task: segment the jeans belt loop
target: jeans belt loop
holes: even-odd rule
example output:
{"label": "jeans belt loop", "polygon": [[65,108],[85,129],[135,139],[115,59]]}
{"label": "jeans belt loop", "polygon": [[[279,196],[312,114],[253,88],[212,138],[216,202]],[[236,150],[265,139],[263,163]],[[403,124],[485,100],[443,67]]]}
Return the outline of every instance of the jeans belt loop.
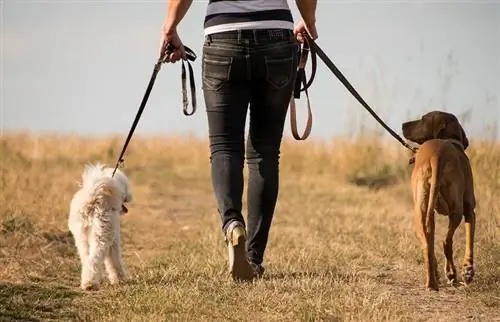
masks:
{"label": "jeans belt loop", "polygon": [[242,30],[238,30],[237,33],[237,42],[240,43],[241,43],[242,39]]}
{"label": "jeans belt loop", "polygon": [[258,30],[254,29],[253,31],[252,29],[253,40],[256,45],[259,45],[259,39]]}

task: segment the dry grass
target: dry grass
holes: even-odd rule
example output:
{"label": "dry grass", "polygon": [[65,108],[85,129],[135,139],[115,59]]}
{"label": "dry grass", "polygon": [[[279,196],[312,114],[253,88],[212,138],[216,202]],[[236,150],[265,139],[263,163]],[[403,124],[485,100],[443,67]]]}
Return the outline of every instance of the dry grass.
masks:
{"label": "dry grass", "polygon": [[[249,284],[235,285],[226,274],[226,255],[210,184],[207,143],[189,138],[133,138],[124,169],[133,183],[136,200],[122,221],[125,261],[135,280],[118,288],[105,284],[100,292],[86,293],[78,289],[79,265],[72,238],[67,229],[68,207],[85,161],[102,161],[113,165],[122,143],[122,138],[99,139],[9,134],[0,138],[0,320],[46,321],[51,320],[141,321],[179,320],[328,321],[424,321],[496,320],[500,311],[500,200],[500,144],[490,142],[473,142],[469,152],[474,169],[478,209],[476,251],[477,278],[469,288],[443,286],[438,293],[424,291],[424,273],[419,243],[413,226],[406,151],[393,141],[385,143],[376,138],[322,142],[285,142],[282,152],[281,192],[266,258],[266,278]],[[459,227],[455,238],[456,262],[460,263],[464,244],[463,227]],[[438,233],[443,236],[446,223],[445,218],[438,218]],[[438,258],[442,272],[443,255]]]}

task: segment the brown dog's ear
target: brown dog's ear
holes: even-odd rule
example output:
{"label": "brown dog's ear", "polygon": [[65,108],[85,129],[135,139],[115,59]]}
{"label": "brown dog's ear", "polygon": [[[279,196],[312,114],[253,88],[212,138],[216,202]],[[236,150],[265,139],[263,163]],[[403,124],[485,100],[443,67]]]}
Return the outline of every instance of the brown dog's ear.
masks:
{"label": "brown dog's ear", "polygon": [[432,131],[432,137],[428,139],[445,139],[446,137],[445,131],[446,127],[446,123],[440,118],[439,120],[438,118],[438,122],[433,122]]}
{"label": "brown dog's ear", "polygon": [[453,139],[457,140],[462,143],[465,150],[469,146],[469,142],[464,130],[457,118],[451,114],[447,114],[436,119],[444,126],[440,127],[436,125],[436,129],[441,128],[436,135],[436,138],[443,139]]}

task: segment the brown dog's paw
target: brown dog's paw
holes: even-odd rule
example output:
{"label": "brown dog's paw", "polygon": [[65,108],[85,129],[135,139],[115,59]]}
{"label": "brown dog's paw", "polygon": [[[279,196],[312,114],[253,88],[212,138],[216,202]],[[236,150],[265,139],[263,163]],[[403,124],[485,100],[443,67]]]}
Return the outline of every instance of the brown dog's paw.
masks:
{"label": "brown dog's paw", "polygon": [[457,280],[455,276],[447,276],[447,284],[451,286],[452,286],[456,285],[458,281]]}
{"label": "brown dog's paw", "polygon": [[427,284],[426,286],[426,290],[429,291],[439,291],[439,286],[436,284]]}
{"label": "brown dog's paw", "polygon": [[426,286],[426,290],[430,292],[431,291],[437,291],[435,292],[439,291],[439,287],[436,283],[436,285],[428,285]]}
{"label": "brown dog's paw", "polygon": [[457,283],[456,271],[449,271],[451,272],[446,272],[447,283],[450,285],[453,285]]}
{"label": "brown dog's paw", "polygon": [[439,291],[439,282],[436,280],[432,280],[432,279],[426,283],[426,289],[429,291]]}
{"label": "brown dog's paw", "polygon": [[471,283],[475,274],[475,272],[472,266],[468,266],[464,267],[462,274],[463,281],[465,285],[467,285]]}

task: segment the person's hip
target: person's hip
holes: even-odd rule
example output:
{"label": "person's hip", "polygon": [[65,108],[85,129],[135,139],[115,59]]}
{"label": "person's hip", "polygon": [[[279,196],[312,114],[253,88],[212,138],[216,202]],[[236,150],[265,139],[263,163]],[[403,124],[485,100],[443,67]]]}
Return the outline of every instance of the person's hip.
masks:
{"label": "person's hip", "polygon": [[219,32],[205,36],[205,43],[218,42],[224,43],[245,44],[250,46],[254,46],[284,42],[295,41],[293,31],[288,29],[270,28],[272,29],[252,29],[234,30]]}
{"label": "person's hip", "polygon": [[247,29],[243,30],[238,30],[221,32],[206,36],[203,48],[203,60],[208,56],[208,60],[226,57],[226,60],[238,60],[255,61],[265,58],[272,59],[276,57],[281,58],[289,58],[298,55],[299,45],[293,34],[293,30],[283,29]]}

